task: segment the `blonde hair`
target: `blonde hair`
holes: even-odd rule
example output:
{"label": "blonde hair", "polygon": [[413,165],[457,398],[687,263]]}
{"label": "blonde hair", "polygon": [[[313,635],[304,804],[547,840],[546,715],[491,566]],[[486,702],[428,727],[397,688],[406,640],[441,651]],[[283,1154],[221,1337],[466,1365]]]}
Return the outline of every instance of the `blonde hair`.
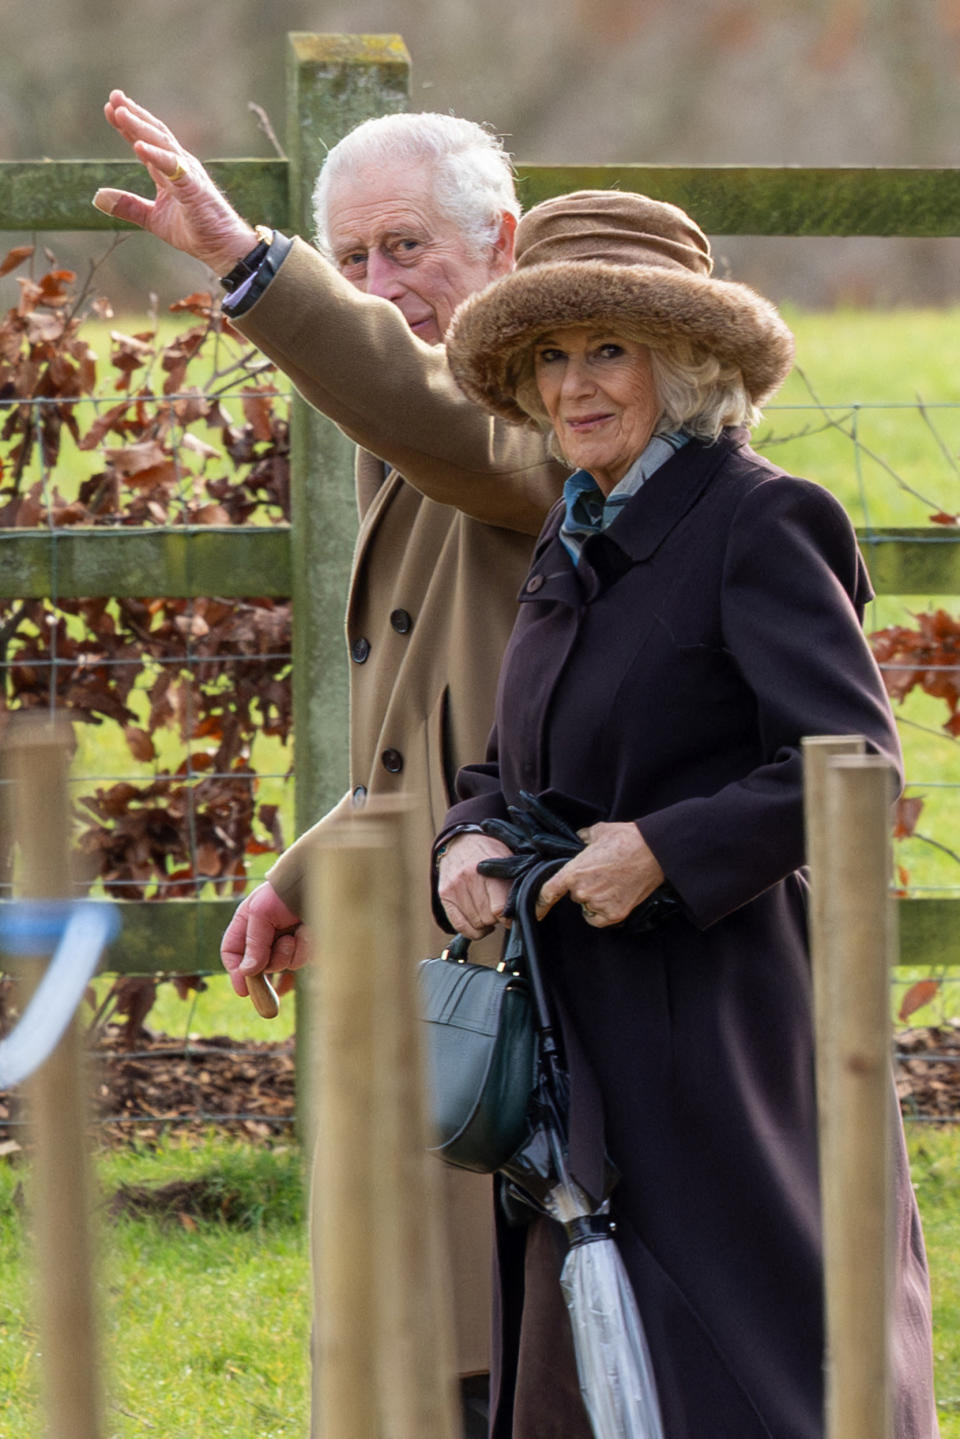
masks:
{"label": "blonde hair", "polygon": [[[649,348],[656,392],[661,409],[654,433],[682,432],[707,443],[716,442],[725,426],[755,426],[763,416],[747,392],[739,367],[723,363],[703,347],[681,338],[666,341],[650,339],[640,329],[611,327],[611,339],[619,334]],[[510,361],[506,383],[513,390],[517,403],[544,428],[552,428],[538,389],[534,367],[535,344],[531,344]],[[549,447],[554,458],[563,459],[555,434],[550,436]]]}

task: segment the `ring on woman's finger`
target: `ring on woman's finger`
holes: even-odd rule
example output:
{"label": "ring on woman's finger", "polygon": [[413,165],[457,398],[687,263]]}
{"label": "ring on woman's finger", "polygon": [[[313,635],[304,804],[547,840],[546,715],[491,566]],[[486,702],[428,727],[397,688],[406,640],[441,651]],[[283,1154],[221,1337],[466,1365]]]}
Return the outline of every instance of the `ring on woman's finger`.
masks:
{"label": "ring on woman's finger", "polygon": [[176,167],[173,173],[167,178],[172,182],[179,181],[186,174],[185,169],[179,159],[178,159]]}
{"label": "ring on woman's finger", "polygon": [[580,906],[583,917],[589,920],[597,917],[597,912],[584,903],[580,905]]}

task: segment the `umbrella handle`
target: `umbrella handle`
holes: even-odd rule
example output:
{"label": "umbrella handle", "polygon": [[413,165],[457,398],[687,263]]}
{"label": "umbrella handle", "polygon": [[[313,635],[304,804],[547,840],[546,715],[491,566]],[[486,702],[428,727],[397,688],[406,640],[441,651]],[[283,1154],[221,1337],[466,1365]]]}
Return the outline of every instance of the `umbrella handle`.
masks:
{"label": "umbrella handle", "polygon": [[519,882],[514,908],[515,920],[519,924],[528,979],[533,993],[539,1031],[547,1054],[557,1055],[555,1032],[540,968],[537,947],[535,908],[538,895],[544,882],[566,864],[566,858],[553,858],[533,865]]}

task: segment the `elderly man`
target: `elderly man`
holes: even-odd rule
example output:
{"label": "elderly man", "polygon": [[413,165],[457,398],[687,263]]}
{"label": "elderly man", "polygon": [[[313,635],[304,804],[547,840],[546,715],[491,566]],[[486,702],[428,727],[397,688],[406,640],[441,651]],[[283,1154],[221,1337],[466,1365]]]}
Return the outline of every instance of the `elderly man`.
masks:
{"label": "elderly man", "polygon": [[[253,228],[233,211],[199,163],[160,120],[119,91],[113,91],[105,115],[147,167],[157,189],[152,201],[110,189],[96,193],[97,208],[134,223],[210,266],[229,292],[225,305],[234,323],[286,373],[309,402],[358,442],[357,483],[359,522],[346,621],[351,673],[350,789],[324,823],[368,795],[406,792],[414,799],[413,854],[421,865],[450,800],[450,785],[459,765],[482,754],[491,717],[496,676],[534,536],[562,484],[563,473],[546,455],[542,439],[495,422],[467,403],[449,377],[440,341],[458,302],[512,267],[517,205],[509,163],[496,141],[480,127],[445,115],[395,115],[364,123],[330,152],[316,187],[318,233],[329,260],[302,241]],[[238,994],[246,993],[246,974],[295,968],[307,957],[301,931],[286,935],[302,914],[303,845],[310,831],[273,866],[267,881],[242,902],[224,937],[222,956]],[[460,1373],[486,1370],[489,1286],[487,1185],[450,1170],[448,1203],[458,1216],[451,1235]],[[435,944],[425,880],[418,943],[425,955]]]}

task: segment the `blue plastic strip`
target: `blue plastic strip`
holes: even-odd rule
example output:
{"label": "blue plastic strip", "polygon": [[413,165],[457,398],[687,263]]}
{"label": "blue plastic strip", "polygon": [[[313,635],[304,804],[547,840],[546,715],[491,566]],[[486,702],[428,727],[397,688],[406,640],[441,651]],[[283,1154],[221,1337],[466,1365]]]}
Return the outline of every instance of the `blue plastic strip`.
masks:
{"label": "blue plastic strip", "polygon": [[69,901],[15,901],[0,908],[0,949],[10,954],[23,955],[53,952],[59,942],[74,907]]}
{"label": "blue plastic strip", "polygon": [[0,1042],[0,1091],[21,1083],[50,1055],[64,1033],[96,969],[103,949],[120,929],[120,917],[116,905],[86,902],[71,904],[16,901],[0,917],[0,936],[10,952],[37,953],[40,934],[51,934],[56,923],[60,941],[15,1029]]}

